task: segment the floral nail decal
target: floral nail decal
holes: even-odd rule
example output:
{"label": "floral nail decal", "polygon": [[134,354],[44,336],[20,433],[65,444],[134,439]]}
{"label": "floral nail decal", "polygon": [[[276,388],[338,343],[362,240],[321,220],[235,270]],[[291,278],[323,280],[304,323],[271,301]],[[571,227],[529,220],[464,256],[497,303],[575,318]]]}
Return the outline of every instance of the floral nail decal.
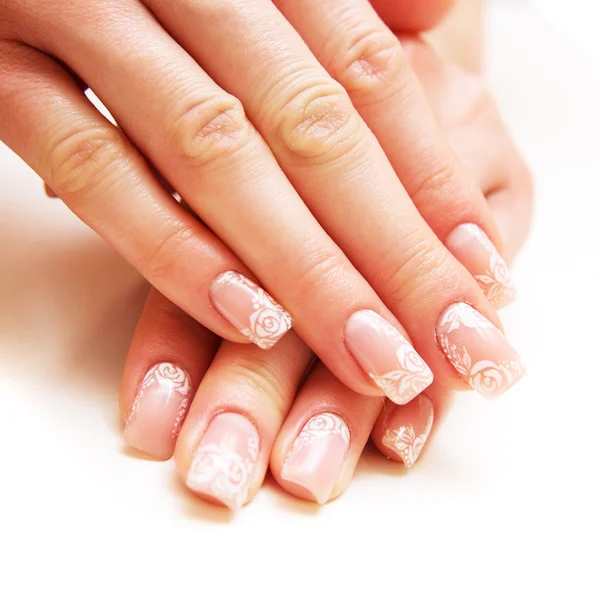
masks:
{"label": "floral nail decal", "polygon": [[398,362],[398,368],[381,375],[377,375],[373,373],[368,374],[381,389],[388,398],[412,398],[432,383],[433,377],[431,371],[423,360],[418,354],[413,347],[408,344],[403,344],[396,350],[396,358]]}
{"label": "floral nail decal", "polygon": [[344,421],[337,415],[330,413],[322,413],[311,418],[306,424],[296,439],[289,453],[286,458],[286,464],[293,461],[294,457],[308,447],[316,443],[319,438],[329,438],[332,440],[338,438],[346,448],[349,446],[350,436],[348,427]]}
{"label": "floral nail decal", "polygon": [[389,322],[373,310],[362,310],[353,314],[346,323],[344,339],[346,346],[363,370],[390,400],[397,404],[406,404],[432,383],[433,373],[406,338]]}
{"label": "floral nail decal", "polygon": [[309,491],[318,503],[324,504],[329,500],[345,464],[350,442],[350,433],[347,425],[339,415],[331,413],[322,413],[312,417],[304,426],[296,438],[292,447],[287,455],[281,471],[281,479],[300,486]]}
{"label": "floral nail decal", "polygon": [[486,296],[491,303],[498,306],[504,306],[513,301],[516,297],[516,290],[510,276],[508,266],[488,237],[479,227],[473,224],[469,224],[472,229],[472,235],[489,255],[488,269],[485,272],[474,276]]}
{"label": "floral nail decal", "polygon": [[239,273],[228,271],[216,278],[211,288],[211,297],[217,309],[244,335],[262,349],[267,350],[273,347],[285,333],[291,329],[293,323],[290,314],[271,297],[267,292]]}
{"label": "floral nail decal", "polygon": [[392,430],[387,430],[384,437],[383,442],[386,446],[392,446],[402,459],[406,467],[409,468],[413,466],[420,454],[428,437],[433,421],[431,417],[427,431],[417,436],[412,425]]}
{"label": "floral nail decal", "polygon": [[256,297],[253,303],[254,312],[249,317],[250,327],[240,331],[262,349],[268,349],[274,346],[277,341],[292,327],[292,320],[290,315],[263,290],[256,287]]}
{"label": "floral nail decal", "polygon": [[212,496],[233,510],[240,508],[246,502],[249,488],[258,457],[259,438],[255,428],[246,418],[234,413],[223,413],[214,418],[201,443],[195,451],[188,473],[186,484],[190,489]]}
{"label": "floral nail decal", "polygon": [[173,441],[177,438],[188,408],[190,397],[190,378],[184,370],[175,364],[164,362],[155,365],[149,369],[141,383],[125,426],[124,433],[128,432],[140,410],[141,403],[146,396],[160,397],[165,405],[177,400],[179,404],[171,435]]}
{"label": "floral nail decal", "polygon": [[457,303],[448,308],[438,323],[438,339],[442,349],[458,373],[475,389],[487,398],[494,398],[502,394],[524,376],[525,370],[523,362],[498,329],[477,311],[465,303]]}
{"label": "floral nail decal", "polygon": [[488,299],[497,308],[501,308],[513,302],[517,296],[515,287],[511,279],[507,265],[488,236],[478,225],[471,223],[463,223],[455,228],[446,241],[446,245],[456,257],[460,260],[473,276]]}

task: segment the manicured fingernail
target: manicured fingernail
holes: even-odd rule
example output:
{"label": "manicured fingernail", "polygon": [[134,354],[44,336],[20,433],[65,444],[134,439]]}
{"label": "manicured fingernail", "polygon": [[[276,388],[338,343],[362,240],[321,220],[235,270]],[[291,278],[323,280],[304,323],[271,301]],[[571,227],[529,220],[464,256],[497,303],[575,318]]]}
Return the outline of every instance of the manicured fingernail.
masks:
{"label": "manicured fingernail", "polygon": [[362,368],[389,399],[398,404],[406,404],[433,382],[433,373],[412,346],[396,328],[372,310],[362,310],[353,314],[346,323],[345,332],[345,342],[348,349]]}
{"label": "manicured fingernail", "polygon": [[162,459],[167,459],[172,455],[176,439],[188,409],[191,392],[190,378],[184,370],[175,364],[165,362],[154,365],[144,376],[126,422],[123,434],[125,442],[130,446]]}
{"label": "manicured fingernail", "polygon": [[446,240],[446,246],[467,269],[474,277],[490,302],[498,309],[502,308],[516,300],[517,294],[506,263],[489,238],[479,226],[471,223],[464,223],[455,228]]}
{"label": "manicured fingernail", "polygon": [[286,458],[280,476],[285,480],[291,482],[304,488],[311,493],[319,504],[324,504],[328,501],[340,475],[345,461],[349,446],[350,438],[349,430],[346,424],[339,416],[329,413],[322,413],[313,417],[308,421],[300,432]]}
{"label": "manicured fingernail", "polygon": [[490,321],[468,304],[464,303],[456,303],[447,308],[441,316],[437,326],[437,335],[440,346],[460,376],[482,395],[487,398],[495,398],[504,393],[525,375],[525,367],[519,356],[503,335]]}
{"label": "manicured fingernail", "polygon": [[185,484],[192,490],[207,496],[223,504],[232,510],[236,510],[245,504],[258,457],[259,436],[255,427],[249,420],[237,413],[221,413],[212,420],[193,456]]}
{"label": "manicured fingernail", "polygon": [[261,288],[244,276],[232,271],[221,273],[213,282],[210,289],[210,298],[212,303],[222,316],[226,319],[237,329],[259,347],[266,350],[272,348],[279,340],[292,326],[292,318],[274,299]]}
{"label": "manicured fingernail", "polygon": [[431,431],[434,418],[434,411],[432,402],[427,396],[421,395],[408,404],[396,408],[388,419],[387,426],[383,439],[383,445],[397,454],[408,468],[412,467],[418,458]]}

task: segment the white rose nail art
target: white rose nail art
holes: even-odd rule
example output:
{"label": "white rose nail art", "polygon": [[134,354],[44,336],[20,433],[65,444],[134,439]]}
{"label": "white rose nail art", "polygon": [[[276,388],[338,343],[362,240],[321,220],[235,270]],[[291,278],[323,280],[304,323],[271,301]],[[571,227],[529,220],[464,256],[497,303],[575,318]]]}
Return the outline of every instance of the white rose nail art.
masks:
{"label": "white rose nail art", "polygon": [[270,296],[267,292],[239,273],[228,271],[216,278],[211,287],[211,300],[220,313],[226,318],[246,337],[262,349],[267,350],[273,347],[293,325],[292,319],[289,313]]}
{"label": "white rose nail art", "polygon": [[352,315],[346,324],[345,333],[345,342],[351,353],[368,375],[389,399],[398,404],[405,404],[415,397],[433,382],[433,373],[406,338],[390,323],[372,310],[362,310]]}
{"label": "white rose nail art", "polygon": [[164,362],[155,365],[149,369],[141,383],[131,408],[124,430],[124,435],[128,432],[140,410],[144,397],[149,395],[160,396],[165,405],[175,400],[180,401],[173,427],[171,436],[174,441],[180,430],[188,408],[190,397],[190,378],[184,370],[175,364]]}
{"label": "white rose nail art", "polygon": [[488,237],[478,226],[471,224],[473,236],[484,250],[488,253],[489,257],[488,267],[486,271],[480,274],[475,274],[475,278],[489,301],[496,306],[504,306],[515,300],[517,295],[515,287],[511,279],[509,270],[506,263]]}
{"label": "white rose nail art", "polygon": [[259,436],[253,425],[244,417],[235,413],[222,413],[213,419],[195,452],[189,468],[186,483],[190,489],[214,498],[233,510],[240,508],[246,502],[258,456],[259,444]]}
{"label": "white rose nail art", "polygon": [[439,320],[437,333],[440,346],[460,376],[485,397],[494,398],[504,393],[525,375],[525,368],[523,362],[501,332],[486,318],[466,303],[458,303],[449,307]]}
{"label": "white rose nail art", "polygon": [[286,458],[280,474],[282,479],[300,486],[309,491],[318,503],[324,504],[329,500],[342,471],[350,445],[350,433],[347,425],[340,416],[332,413],[321,413],[313,417],[303,426]]}
{"label": "white rose nail art", "polygon": [[465,223],[456,227],[446,241],[446,245],[465,266],[473,276],[488,299],[497,308],[502,308],[515,300],[517,295],[515,287],[511,279],[508,266],[484,231],[478,226],[472,223]]}
{"label": "white rose nail art", "polygon": [[401,458],[407,468],[411,468],[419,457],[431,431],[434,419],[433,404],[428,397],[421,395],[410,403],[404,406],[396,408],[388,420],[387,428],[383,438],[383,445],[392,450]]}

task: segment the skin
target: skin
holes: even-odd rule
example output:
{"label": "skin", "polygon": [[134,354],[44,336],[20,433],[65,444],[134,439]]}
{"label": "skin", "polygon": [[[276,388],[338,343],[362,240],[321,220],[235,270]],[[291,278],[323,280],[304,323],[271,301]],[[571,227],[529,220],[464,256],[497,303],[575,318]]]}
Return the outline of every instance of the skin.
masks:
{"label": "skin", "polygon": [[[380,391],[354,359],[344,341],[346,323],[353,313],[367,308],[382,316],[411,342],[445,389],[459,389],[463,384],[435,342],[435,327],[441,313],[453,302],[466,301],[500,328],[499,317],[473,278],[442,243],[459,223],[477,223],[501,251],[503,243],[489,206],[475,181],[449,148],[398,41],[378,15],[376,9],[395,27],[407,8],[408,27],[433,25],[450,3],[428,5],[429,22],[423,21],[423,8],[409,11],[406,3],[377,2],[374,9],[366,0],[189,1],[127,0],[72,2],[24,0],[0,3],[0,138],[22,156],[77,215],[104,237],[168,299],[217,335],[232,342],[247,342],[216,309],[208,293],[216,276],[231,269],[257,281],[293,314],[296,334],[313,350],[332,373],[356,393],[377,397]],[[81,94],[81,80],[96,92],[120,125],[118,129],[100,115]],[[174,201],[146,160],[176,188],[192,212]],[[367,198],[372,210],[362,210]]]}
{"label": "skin", "polygon": [[[154,290],[150,294],[131,347],[125,369],[121,391],[121,414],[126,418],[140,380],[150,365],[163,360],[175,361],[190,373],[197,392],[174,452],[177,470],[184,482],[195,449],[212,418],[222,411],[233,411],[247,416],[256,426],[261,439],[260,456],[251,487],[249,499],[258,491],[269,463],[273,474],[282,487],[292,494],[308,500],[315,500],[309,491],[284,479],[281,475],[283,463],[299,430],[314,415],[327,411],[341,416],[350,429],[350,448],[342,471],[330,497],[337,497],[348,486],[358,460],[370,434],[380,451],[394,461],[400,458],[381,443],[393,408],[381,398],[360,395],[346,387],[321,363],[316,363],[300,387],[299,383],[311,361],[311,355],[299,337],[291,335],[266,355],[256,348],[224,342],[212,360],[216,349],[214,336],[205,329],[194,325],[192,319]],[[522,158],[511,142],[492,99],[479,78],[456,66],[442,60],[427,45],[412,37],[403,37],[406,54],[419,77],[428,100],[445,135],[460,158],[473,173],[503,233],[507,257],[514,258],[523,243],[530,222],[533,192],[530,175]],[[433,403],[435,412],[434,433],[451,406],[452,391],[438,382],[425,392]]]}

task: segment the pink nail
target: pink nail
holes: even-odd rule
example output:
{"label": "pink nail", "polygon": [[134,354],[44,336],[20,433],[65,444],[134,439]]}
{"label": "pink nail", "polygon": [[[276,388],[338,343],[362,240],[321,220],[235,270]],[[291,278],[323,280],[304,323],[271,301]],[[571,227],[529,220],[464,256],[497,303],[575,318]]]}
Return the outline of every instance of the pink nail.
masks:
{"label": "pink nail", "polygon": [[210,299],[215,308],[237,329],[259,347],[266,350],[272,348],[279,340],[292,326],[292,318],[274,299],[261,288],[241,274],[229,270],[219,275],[213,282],[210,289]]}
{"label": "pink nail", "polygon": [[165,362],[154,365],[146,374],[140,386],[124,428],[123,436],[126,443],[131,446],[161,459],[167,459],[172,455],[176,439],[188,409],[191,390],[190,379],[186,372],[175,364]]}
{"label": "pink nail", "polygon": [[437,335],[440,346],[461,377],[486,398],[495,398],[504,393],[525,375],[525,367],[519,356],[500,331],[485,317],[466,303],[456,303],[447,308],[441,316],[437,326]]}
{"label": "pink nail", "polygon": [[238,509],[246,502],[258,456],[259,438],[256,428],[249,420],[237,413],[221,413],[212,420],[193,456],[187,477],[186,484],[190,489],[218,501],[232,510]]}
{"label": "pink nail", "polygon": [[432,383],[434,375],[412,346],[394,326],[372,310],[362,310],[353,314],[346,323],[345,332],[345,342],[349,351],[368,375],[390,400],[398,404],[406,404]]}
{"label": "pink nail", "polygon": [[346,424],[339,416],[329,413],[322,413],[311,418],[305,425],[297,437],[285,460],[280,476],[285,480],[297,484],[310,492],[319,504],[324,504],[328,501],[341,473],[349,447],[350,437],[349,430]]}
{"label": "pink nail", "polygon": [[505,307],[516,299],[517,295],[507,265],[489,238],[479,226],[471,223],[464,223],[455,228],[446,240],[446,246],[467,269],[474,277],[488,299],[497,309]]}
{"label": "pink nail", "polygon": [[432,402],[427,396],[421,395],[408,404],[397,408],[388,419],[387,426],[383,439],[383,445],[397,454],[408,468],[412,467],[421,453],[432,428],[434,417],[434,411]]}

